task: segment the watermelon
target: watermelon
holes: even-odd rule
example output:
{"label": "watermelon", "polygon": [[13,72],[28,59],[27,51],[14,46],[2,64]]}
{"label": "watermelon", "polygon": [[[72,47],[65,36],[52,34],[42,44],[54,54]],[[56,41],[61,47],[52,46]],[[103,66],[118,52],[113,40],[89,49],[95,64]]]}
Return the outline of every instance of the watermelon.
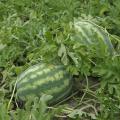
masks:
{"label": "watermelon", "polygon": [[56,103],[61,100],[65,98],[70,92],[72,88],[72,84],[71,75],[66,71],[65,66],[61,65],[56,65],[50,64],[50,65],[43,63],[45,64],[37,64],[30,67],[21,74],[18,76],[16,88],[17,88],[17,95],[20,99],[25,100],[29,99],[32,96],[41,97],[42,94],[51,95],[52,97],[52,99],[48,102],[51,103]]}
{"label": "watermelon", "polygon": [[109,35],[104,28],[101,27],[91,21],[82,19],[81,20],[77,19],[75,19],[74,24],[75,33],[74,34],[75,37],[73,37],[73,40],[76,39],[74,40],[78,39],[78,41],[86,46],[87,44],[88,48],[94,45],[98,47],[97,48],[101,49],[101,51],[106,51],[110,54],[113,55],[114,53],[114,48],[110,39]]}

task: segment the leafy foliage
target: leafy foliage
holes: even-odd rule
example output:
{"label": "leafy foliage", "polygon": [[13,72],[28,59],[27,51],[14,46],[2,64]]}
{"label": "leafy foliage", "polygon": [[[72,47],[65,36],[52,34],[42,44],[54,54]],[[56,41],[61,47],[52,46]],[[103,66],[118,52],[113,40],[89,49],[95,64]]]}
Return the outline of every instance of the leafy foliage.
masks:
{"label": "leafy foliage", "polygon": [[[0,3],[0,120],[7,120],[12,117],[16,120],[23,119],[27,120],[58,119],[80,119],[113,120],[119,120],[120,108],[120,61],[120,13],[120,1],[118,0],[91,0],[93,1],[85,0],[26,0],[28,1],[20,0],[1,0]],[[20,104],[20,101],[16,101],[14,93],[12,94],[13,88],[17,76],[28,67],[41,61],[57,63],[61,63],[67,66],[67,70],[69,70],[77,82],[74,88],[78,89],[77,90],[77,95],[76,92],[72,94],[70,100],[66,101],[64,105],[57,105],[52,107],[48,107],[43,101],[47,98],[35,99],[33,103],[32,101],[28,101],[25,106]],[[9,102],[12,95],[13,95],[9,110],[7,107]],[[98,36],[101,30],[104,37]],[[107,38],[107,42],[105,42],[105,38]],[[108,51],[111,50],[112,54]],[[84,30],[83,34],[81,30]],[[20,117],[25,116],[22,118]]]}

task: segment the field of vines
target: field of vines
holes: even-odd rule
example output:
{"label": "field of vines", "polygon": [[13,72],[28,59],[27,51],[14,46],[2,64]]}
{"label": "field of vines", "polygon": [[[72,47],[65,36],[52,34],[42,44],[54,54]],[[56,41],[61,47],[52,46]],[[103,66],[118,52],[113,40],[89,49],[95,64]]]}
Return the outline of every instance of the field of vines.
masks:
{"label": "field of vines", "polygon": [[[0,120],[120,120],[120,0],[0,0]],[[65,66],[65,71],[70,72],[72,88],[68,95],[62,99],[52,104],[48,104],[48,102],[53,96],[46,94],[41,94],[41,96],[35,96],[25,100],[20,99],[17,93],[17,80],[20,75],[25,75],[24,71],[30,67],[40,63],[60,65]],[[44,84],[44,90],[49,91],[50,86],[53,86],[54,92],[57,92],[60,88],[64,87],[64,84],[60,86],[55,86],[50,81],[52,79],[45,75],[42,76],[41,84],[47,77],[46,87]],[[50,71],[50,75],[52,76],[54,72]],[[36,94],[39,94],[40,90],[38,90]],[[36,86],[32,86],[34,90]],[[26,93],[30,93],[29,89]],[[35,71],[33,75],[34,76],[36,75]],[[28,79],[28,84],[31,84]],[[61,95],[65,94],[66,90]],[[24,86],[23,91],[24,93]]]}

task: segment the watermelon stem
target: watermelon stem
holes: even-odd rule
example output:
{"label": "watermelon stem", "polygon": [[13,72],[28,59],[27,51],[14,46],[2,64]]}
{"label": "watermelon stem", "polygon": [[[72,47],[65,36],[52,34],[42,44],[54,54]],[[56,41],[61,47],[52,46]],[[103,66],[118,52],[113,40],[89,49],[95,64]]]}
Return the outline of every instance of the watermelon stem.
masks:
{"label": "watermelon stem", "polygon": [[16,81],[12,92],[12,94],[7,107],[7,110],[9,110],[12,100],[14,96],[17,83],[17,79]]}

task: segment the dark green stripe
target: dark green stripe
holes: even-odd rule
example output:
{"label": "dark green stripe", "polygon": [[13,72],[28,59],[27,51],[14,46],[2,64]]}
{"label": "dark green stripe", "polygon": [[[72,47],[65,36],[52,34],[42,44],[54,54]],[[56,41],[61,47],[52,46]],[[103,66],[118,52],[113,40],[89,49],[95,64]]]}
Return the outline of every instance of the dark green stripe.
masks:
{"label": "dark green stripe", "polygon": [[[36,89],[31,89],[33,88],[29,89],[19,92],[19,88],[17,92],[18,96],[24,96],[32,94],[31,93],[36,95],[39,96],[40,96],[41,93],[46,91],[47,90],[51,90],[55,87],[61,87],[59,86],[64,85],[64,79],[68,78],[70,77],[66,76],[65,76],[63,80],[63,78],[58,81],[55,81],[51,82],[51,81],[41,85],[42,86],[36,86]],[[68,80],[69,80],[70,79],[68,79]]]}
{"label": "dark green stripe", "polygon": [[111,55],[113,55],[114,49],[112,44],[107,34],[108,33],[103,33],[105,32],[97,27],[97,30],[100,32],[104,39],[103,41],[107,47],[109,52],[110,52]]}
{"label": "dark green stripe", "polygon": [[[28,78],[27,77],[28,81],[24,83],[22,83],[18,82],[17,85],[17,89],[22,88],[20,87],[25,87],[25,86],[30,84],[34,84],[34,82],[39,81],[43,79],[47,76],[48,77],[52,77],[53,75],[53,78],[55,74],[59,72],[58,71],[60,72],[60,70],[63,71],[63,76],[65,73],[63,70],[63,68],[59,67],[59,68],[52,70],[54,71],[48,72],[46,75],[46,73],[42,75],[36,75],[36,78],[32,79],[30,78],[30,74]],[[23,80],[26,79],[25,77]],[[68,73],[66,73],[66,74],[67,74]],[[22,81],[22,80],[21,79],[21,81]]]}
{"label": "dark green stripe", "polygon": [[49,101],[49,104],[57,104],[55,103],[59,102],[69,95],[72,89],[73,85],[73,84],[74,83],[70,82],[69,86],[65,87],[65,89],[64,89],[59,93],[57,93],[53,94],[53,96],[52,100]]}
{"label": "dark green stripe", "polygon": [[[62,65],[55,66],[53,65],[50,66],[54,66],[51,68],[49,68],[50,65],[48,65],[47,67],[47,64],[44,64],[44,65],[41,69],[41,65],[43,64],[38,64],[36,65],[32,65],[34,66],[30,67],[23,72],[18,78],[18,81],[22,80],[20,79],[19,79],[21,75],[23,75],[22,79],[24,79],[25,77],[29,77],[30,75],[40,71],[46,70],[44,69],[47,68],[51,69],[52,70],[57,68],[55,67],[60,68],[66,68]],[[24,76],[24,75],[28,70],[33,69],[35,69],[33,68],[37,66],[39,66],[39,68],[35,71],[34,72],[30,72],[26,75]]]}
{"label": "dark green stripe", "polygon": [[[39,68],[39,69],[33,72],[31,72],[23,77],[22,80],[21,79],[20,80],[18,76],[18,80],[19,82],[23,80],[26,78],[28,78],[32,75],[30,74],[34,74],[40,71],[46,70],[44,69],[48,67],[47,65],[42,68]],[[56,69],[56,70],[60,68],[63,69],[64,69],[64,66],[60,65],[62,66],[57,66],[57,68],[55,68],[55,66],[51,69],[52,68],[48,68],[52,70],[51,71],[54,69]],[[26,70],[23,74],[28,71]],[[30,68],[27,70],[31,69],[33,68]]]}

